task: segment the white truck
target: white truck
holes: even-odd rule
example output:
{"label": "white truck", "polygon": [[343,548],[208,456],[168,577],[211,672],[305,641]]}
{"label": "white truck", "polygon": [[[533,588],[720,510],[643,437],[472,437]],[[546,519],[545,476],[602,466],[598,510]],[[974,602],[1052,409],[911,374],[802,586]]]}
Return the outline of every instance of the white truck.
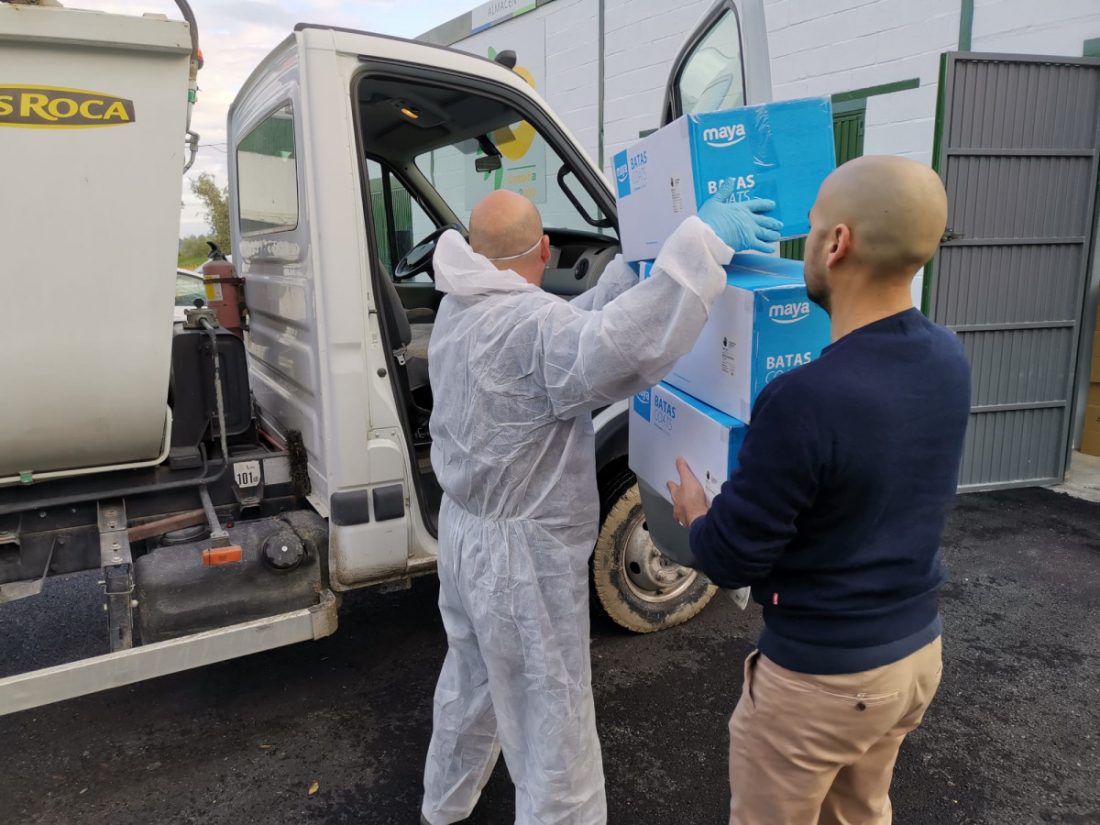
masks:
{"label": "white truck", "polygon": [[[401,588],[435,568],[439,490],[429,460],[432,395],[427,378],[427,342],[441,295],[431,283],[434,242],[449,227],[464,228],[472,202],[493,187],[527,185],[502,162],[537,140],[553,173],[544,207],[553,253],[543,288],[566,297],[592,287],[617,250],[615,198],[598,168],[502,52],[496,61],[387,36],[303,23],[251,73],[228,113],[232,253],[244,291],[243,332],[220,326],[211,307],[198,307],[173,326],[172,272],[185,134],[198,59],[196,26],[169,20],[0,4],[0,133],[6,178],[21,198],[0,197],[5,247],[0,420],[0,603],[34,596],[51,575],[101,568],[108,646],[101,656],[0,679],[0,715],[335,632],[340,593],[363,587]],[[594,415],[603,521],[591,568],[599,600],[613,620],[636,632],[654,631],[694,617],[715,593],[708,580],[663,558],[651,540],[637,485],[626,464],[626,401]],[[766,34],[761,0],[723,0],[707,15],[674,64],[662,118],[770,99]],[[85,251],[91,238],[127,252],[103,265],[113,298],[96,307]],[[210,283],[207,296],[217,300],[222,283]]]}

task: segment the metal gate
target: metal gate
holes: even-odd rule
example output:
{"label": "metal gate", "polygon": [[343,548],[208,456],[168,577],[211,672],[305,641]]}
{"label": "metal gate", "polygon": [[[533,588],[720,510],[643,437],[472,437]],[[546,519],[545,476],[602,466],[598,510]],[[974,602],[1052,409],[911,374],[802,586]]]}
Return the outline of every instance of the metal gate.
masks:
{"label": "metal gate", "polygon": [[1100,60],[963,53],[950,53],[942,58],[934,165],[944,181],[949,197],[949,229],[926,279],[926,312],[959,334],[972,365],[972,408],[961,471],[960,490],[1056,483],[1064,477],[1073,412],[1073,390],[1097,187],[1098,147],[1100,143]]}

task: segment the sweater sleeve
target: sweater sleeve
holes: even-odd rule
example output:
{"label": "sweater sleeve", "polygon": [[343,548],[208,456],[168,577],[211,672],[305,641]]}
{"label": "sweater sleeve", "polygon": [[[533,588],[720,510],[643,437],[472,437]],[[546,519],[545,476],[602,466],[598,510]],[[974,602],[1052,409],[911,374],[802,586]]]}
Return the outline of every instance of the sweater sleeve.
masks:
{"label": "sweater sleeve", "polygon": [[812,504],[817,493],[828,444],[822,434],[813,404],[784,375],[767,387],[758,400],[732,477],[725,483],[705,516],[696,519],[690,529],[690,545],[699,569],[720,587],[736,588],[754,584],[768,576],[774,564],[796,534],[796,520]]}

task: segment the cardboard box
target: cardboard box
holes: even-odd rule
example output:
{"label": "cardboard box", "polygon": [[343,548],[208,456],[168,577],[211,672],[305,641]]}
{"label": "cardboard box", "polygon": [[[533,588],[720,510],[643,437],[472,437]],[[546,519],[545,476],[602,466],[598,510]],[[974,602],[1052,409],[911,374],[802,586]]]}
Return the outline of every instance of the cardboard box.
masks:
{"label": "cardboard box", "polygon": [[783,238],[808,234],[808,215],[823,179],[836,167],[831,106],[829,98],[809,98],[697,115],[685,115],[614,156],[614,161],[622,251],[627,260],[654,259],[664,241],[685,218],[694,214],[728,177],[735,180],[735,199],[743,201],[761,197],[777,201],[777,208],[770,214],[784,223]]}
{"label": "cardboard box", "polygon": [[[1090,407],[1100,407],[1100,383],[1094,382],[1089,385],[1087,393],[1087,405]],[[1100,421],[1097,421],[1095,425],[1100,426]],[[1086,420],[1086,427],[1090,423]]]}
{"label": "cardboard box", "polygon": [[1094,383],[1100,382],[1100,332],[1096,332],[1093,337],[1093,342],[1091,358],[1091,372],[1090,381]]}
{"label": "cardboard box", "polygon": [[1095,382],[1091,384],[1088,391],[1084,425],[1081,442],[1080,451],[1089,455],[1100,456],[1100,383]]}
{"label": "cardboard box", "polygon": [[745,424],[669,386],[662,384],[634,396],[630,406],[628,448],[630,469],[670,502],[667,481],[678,481],[676,459],[681,456],[686,459],[710,496],[716,495],[735,467],[738,453],[747,428]]}
{"label": "cardboard box", "polygon": [[[678,361],[664,380],[668,384],[741,421],[750,422],[752,406],[760,392],[775,377],[815,359],[830,341],[830,321],[826,312],[807,298],[801,262],[744,252],[735,256],[727,270],[727,288],[711,308],[710,315],[692,351]],[[640,266],[642,278],[651,276],[652,262],[645,262]]]}

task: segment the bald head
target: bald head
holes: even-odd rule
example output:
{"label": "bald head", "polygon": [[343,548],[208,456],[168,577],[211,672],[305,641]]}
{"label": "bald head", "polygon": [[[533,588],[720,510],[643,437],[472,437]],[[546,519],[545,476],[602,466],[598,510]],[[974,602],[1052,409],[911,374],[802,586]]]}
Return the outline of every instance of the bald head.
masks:
{"label": "bald head", "polygon": [[822,185],[811,215],[811,223],[815,229],[830,231],[839,225],[846,225],[850,231],[850,246],[845,257],[849,262],[880,276],[909,278],[934,255],[945,228],[947,217],[947,196],[938,175],[929,167],[911,160],[894,156],[864,156],[848,162],[837,168]]}
{"label": "bald head", "polygon": [[505,190],[497,190],[482,199],[471,212],[469,231],[469,244],[474,251],[491,259],[496,259],[520,255],[539,241],[544,233],[539,212],[532,202],[521,195]]}

